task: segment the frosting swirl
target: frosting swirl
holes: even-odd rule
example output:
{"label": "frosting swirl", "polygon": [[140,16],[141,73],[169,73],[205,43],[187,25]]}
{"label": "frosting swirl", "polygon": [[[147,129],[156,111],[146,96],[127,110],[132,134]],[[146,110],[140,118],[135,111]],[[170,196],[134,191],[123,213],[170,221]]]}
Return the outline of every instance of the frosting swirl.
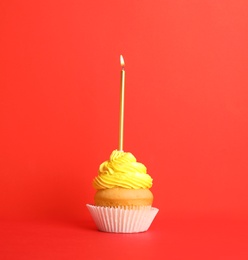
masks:
{"label": "frosting swirl", "polygon": [[102,163],[99,168],[98,176],[94,178],[93,183],[94,188],[98,190],[102,189],[106,189],[110,188],[119,187],[130,189],[144,189],[152,187],[152,180],[151,176],[147,174],[146,167],[141,163],[137,162],[136,158],[129,152],[126,152],[115,150],[111,153],[110,159]]}

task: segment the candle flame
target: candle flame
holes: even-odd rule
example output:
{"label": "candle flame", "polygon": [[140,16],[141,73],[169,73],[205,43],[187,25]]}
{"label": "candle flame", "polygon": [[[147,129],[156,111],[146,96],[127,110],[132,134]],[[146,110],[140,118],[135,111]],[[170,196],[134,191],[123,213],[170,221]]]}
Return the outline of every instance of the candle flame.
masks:
{"label": "candle flame", "polygon": [[122,55],[120,55],[120,63],[122,67],[123,69],[125,65],[125,63]]}

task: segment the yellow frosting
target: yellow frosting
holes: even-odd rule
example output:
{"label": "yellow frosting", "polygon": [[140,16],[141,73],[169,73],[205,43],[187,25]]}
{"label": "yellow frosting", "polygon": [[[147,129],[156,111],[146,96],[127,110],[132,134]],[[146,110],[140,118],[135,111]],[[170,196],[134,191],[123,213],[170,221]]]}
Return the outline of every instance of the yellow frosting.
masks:
{"label": "yellow frosting", "polygon": [[93,183],[94,188],[98,190],[101,189],[106,189],[110,188],[119,187],[130,189],[144,189],[152,187],[152,178],[147,173],[146,167],[141,163],[137,162],[136,158],[130,153],[121,151],[114,150],[111,155],[109,160],[102,163],[99,168],[99,172],[98,176],[94,178]]}

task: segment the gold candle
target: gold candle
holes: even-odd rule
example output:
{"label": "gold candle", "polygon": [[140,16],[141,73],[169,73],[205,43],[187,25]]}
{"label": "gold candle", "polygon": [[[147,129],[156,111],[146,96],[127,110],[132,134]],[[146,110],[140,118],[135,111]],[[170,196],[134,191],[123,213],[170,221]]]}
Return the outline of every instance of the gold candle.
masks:
{"label": "gold candle", "polygon": [[122,55],[120,55],[120,63],[122,68],[121,71],[121,81],[120,98],[120,114],[119,131],[119,151],[123,151],[123,142],[124,124],[124,101],[125,83],[125,72],[124,67],[125,65],[124,60]]}

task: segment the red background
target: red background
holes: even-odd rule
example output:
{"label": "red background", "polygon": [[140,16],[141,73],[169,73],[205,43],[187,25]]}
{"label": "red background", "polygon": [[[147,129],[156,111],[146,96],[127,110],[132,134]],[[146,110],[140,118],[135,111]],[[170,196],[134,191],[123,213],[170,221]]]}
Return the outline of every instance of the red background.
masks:
{"label": "red background", "polygon": [[[156,240],[156,247],[145,253],[147,257],[161,248],[161,244],[167,245],[165,256],[170,259],[203,258],[207,253],[217,257],[235,257],[229,259],[247,259],[248,194],[247,188],[248,178],[247,150],[248,144],[248,2],[244,0],[216,0],[200,1],[194,0],[94,1],[70,0],[31,1],[1,0],[0,7],[0,214],[4,246],[0,253],[7,259],[51,259],[90,256],[94,246],[88,244],[89,250],[81,248],[81,237],[102,243],[102,239],[113,242],[113,235],[96,232],[85,204],[93,202],[94,190],[91,184],[101,162],[108,159],[110,154],[118,145],[120,67],[119,56],[123,54],[126,65],[125,122],[124,150],[132,152],[140,162],[144,163],[154,180],[153,191],[155,197],[154,204],[160,211],[151,228],[142,238],[149,245]],[[78,239],[72,255],[70,248],[64,247],[60,256],[59,245],[75,244],[74,240],[58,240],[57,233],[70,235],[70,228],[63,232],[59,228],[65,228],[62,223],[77,223],[73,234]],[[53,234],[49,242],[56,246],[49,248],[40,243],[48,237],[42,231]],[[25,248],[17,242],[27,229]],[[47,225],[42,222],[52,222],[55,226]],[[40,246],[32,244],[37,238]],[[100,254],[94,259],[103,259]],[[129,242],[122,241],[128,248]],[[135,242],[138,235],[131,238]],[[33,249],[29,254],[29,244]]]}

